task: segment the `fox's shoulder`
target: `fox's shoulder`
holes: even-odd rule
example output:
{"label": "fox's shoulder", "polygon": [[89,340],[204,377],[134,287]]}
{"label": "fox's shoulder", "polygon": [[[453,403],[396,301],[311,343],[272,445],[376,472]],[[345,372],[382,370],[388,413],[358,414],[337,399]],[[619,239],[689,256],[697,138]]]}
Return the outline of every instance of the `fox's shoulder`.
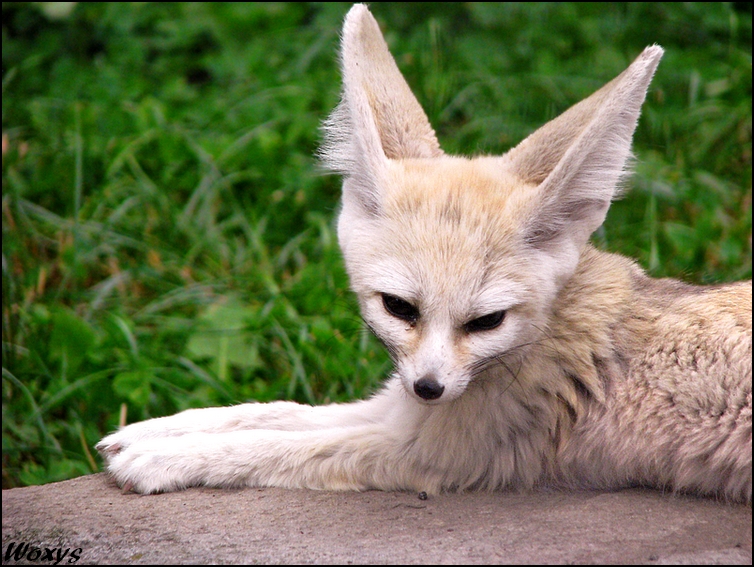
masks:
{"label": "fox's shoulder", "polygon": [[[600,251],[589,245],[584,250],[574,275],[558,296],[551,315],[549,334],[554,342],[554,351],[564,364],[576,367],[587,362],[599,374],[601,361],[622,375],[614,378],[624,379],[628,373],[640,367],[659,376],[671,371],[736,374],[736,380],[744,380],[751,373],[752,281],[700,287],[669,278],[650,278],[637,263],[620,255]],[[612,376],[601,376],[598,381],[611,380]]]}

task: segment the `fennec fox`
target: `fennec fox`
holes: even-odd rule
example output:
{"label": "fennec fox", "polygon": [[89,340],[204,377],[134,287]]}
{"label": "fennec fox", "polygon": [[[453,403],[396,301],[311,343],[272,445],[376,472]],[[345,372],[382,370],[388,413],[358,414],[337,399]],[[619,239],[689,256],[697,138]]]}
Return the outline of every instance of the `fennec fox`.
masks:
{"label": "fennec fox", "polygon": [[648,47],[620,76],[500,157],[453,157],[443,153],[425,114],[400,73],[369,10],[356,4],[346,17],[342,35],[343,100],[326,123],[325,163],[344,177],[338,237],[363,317],[391,354],[396,370],[382,391],[367,401],[312,407],[282,402],[194,410],[130,425],[104,438],[97,446],[118,484],[145,494],[201,485],[302,487],[332,490],[405,490],[526,489],[539,486],[611,488],[640,484],[746,502],[752,501],[751,282],[699,288],[676,281],[651,279],[631,260],[594,249],[587,240],[601,224],[624,176],[633,134],[648,85],[663,52],[659,46]]}

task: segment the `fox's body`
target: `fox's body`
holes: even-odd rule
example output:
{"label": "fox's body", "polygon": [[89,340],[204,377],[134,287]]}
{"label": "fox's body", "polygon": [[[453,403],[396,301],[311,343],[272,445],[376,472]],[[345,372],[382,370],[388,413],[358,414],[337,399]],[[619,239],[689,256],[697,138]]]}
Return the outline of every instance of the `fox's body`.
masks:
{"label": "fox's body", "polygon": [[527,488],[540,485],[613,488],[638,484],[751,501],[751,360],[751,282],[706,288],[649,278],[632,261],[593,249],[587,238],[601,225],[624,170],[641,104],[662,50],[650,47],[618,78],[538,131],[503,157],[462,158],[443,155],[427,119],[399,72],[368,9],[357,4],[347,16],[343,34],[344,99],[327,124],[326,163],[346,176],[338,234],[353,288],[359,298],[364,319],[390,350],[397,369],[382,391],[369,400],[314,408],[286,402],[197,410],[131,425],[103,439],[97,447],[109,460],[109,470],[121,484],[141,492],[172,490],[194,485],[305,487],[323,489],[441,490]]}

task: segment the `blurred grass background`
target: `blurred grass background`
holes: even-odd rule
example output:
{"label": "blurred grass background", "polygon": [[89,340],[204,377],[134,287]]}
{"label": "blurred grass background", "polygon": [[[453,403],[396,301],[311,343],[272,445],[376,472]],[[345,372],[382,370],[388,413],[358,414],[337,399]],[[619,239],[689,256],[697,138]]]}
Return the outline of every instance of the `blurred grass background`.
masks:
{"label": "blurred grass background", "polygon": [[[120,405],[127,404],[129,422],[200,406],[285,398],[312,403],[349,400],[372,392],[389,371],[387,356],[363,328],[340,261],[333,225],[339,194],[339,179],[320,173],[313,156],[320,138],[318,126],[337,103],[340,82],[336,54],[340,25],[349,3],[35,3],[7,2],[2,5],[2,224],[3,488],[49,482],[100,470],[91,445],[117,425]],[[502,153],[539,126],[615,77],[647,44],[660,43],[667,51],[650,91],[635,139],[636,171],[627,197],[613,206],[606,225],[594,238],[599,246],[635,257],[654,275],[705,283],[751,278],[751,3],[447,3],[379,2],[372,7],[399,64],[450,153]]]}

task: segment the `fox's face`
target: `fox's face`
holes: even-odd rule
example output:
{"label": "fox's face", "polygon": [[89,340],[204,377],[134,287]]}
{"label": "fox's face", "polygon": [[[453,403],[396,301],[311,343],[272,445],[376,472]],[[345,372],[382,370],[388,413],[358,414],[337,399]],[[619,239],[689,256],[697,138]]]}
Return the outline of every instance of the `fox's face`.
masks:
{"label": "fox's face", "polygon": [[359,297],[364,319],[387,347],[408,392],[425,402],[445,402],[460,396],[471,379],[489,367],[500,365],[505,354],[524,347],[544,321],[544,309],[556,292],[547,257],[536,253],[526,254],[525,232],[519,224],[525,215],[515,213],[527,204],[525,194],[536,188],[506,174],[498,158],[445,158],[395,161],[383,181],[384,196],[379,215],[350,221],[345,211],[340,220],[340,236],[353,287]]}
{"label": "fox's face", "polygon": [[342,54],[344,79],[343,100],[325,125],[327,137],[322,154],[327,165],[344,174],[343,205],[337,228],[353,290],[358,294],[364,319],[389,349],[407,392],[424,403],[442,403],[458,398],[473,379],[490,368],[506,368],[512,380],[516,356],[524,354],[528,344],[545,334],[553,300],[575,270],[582,247],[603,221],[629,157],[631,139],[648,84],[663,51],[658,47],[648,48],[626,71],[595,94],[546,125],[502,157],[449,157],[442,152],[424,113],[390,56],[376,23],[364,5],[351,10],[344,26]]}

